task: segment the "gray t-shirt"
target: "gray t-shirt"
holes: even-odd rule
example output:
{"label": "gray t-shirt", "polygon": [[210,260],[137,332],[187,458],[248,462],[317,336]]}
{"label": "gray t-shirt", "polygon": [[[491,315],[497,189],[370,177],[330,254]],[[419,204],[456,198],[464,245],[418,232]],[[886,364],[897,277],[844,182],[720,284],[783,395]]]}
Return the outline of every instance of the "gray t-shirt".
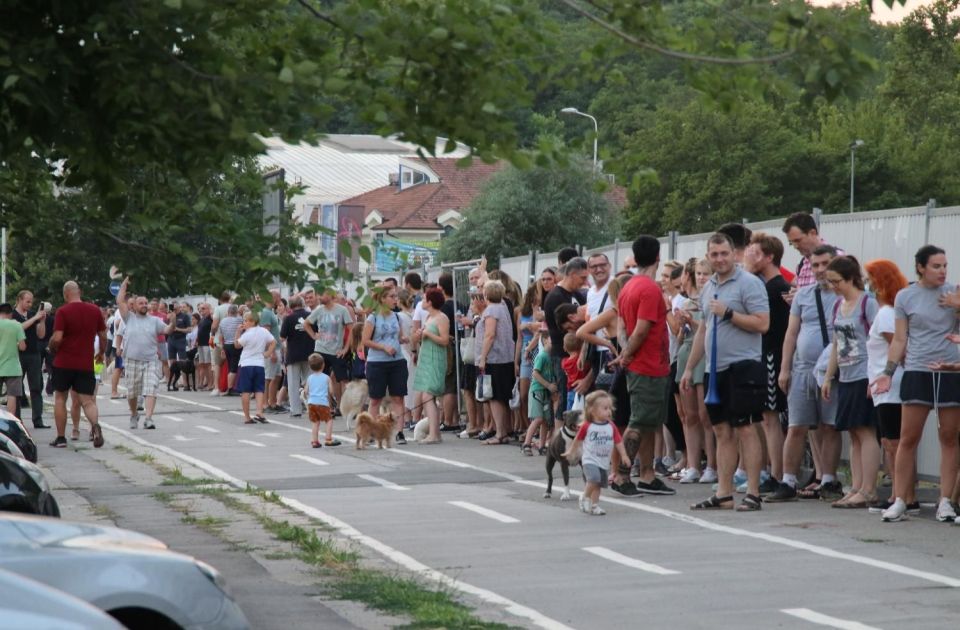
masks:
{"label": "gray t-shirt", "polygon": [[319,336],[315,341],[315,352],[332,355],[340,351],[344,345],[344,331],[346,326],[353,323],[348,310],[342,305],[334,303],[330,308],[320,306],[311,312],[307,319]]}
{"label": "gray t-shirt", "polygon": [[833,320],[834,335],[837,342],[837,351],[839,371],[839,381],[844,382],[851,382],[867,379],[867,343],[870,327],[878,311],[878,305],[875,299],[864,293],[848,315],[843,313],[842,300],[837,300],[840,306],[835,306],[835,316]]}
{"label": "gray t-shirt", "polygon": [[[793,361],[793,371],[798,372],[813,370],[825,346],[823,340],[818,313],[815,291],[820,285],[815,284],[803,287],[796,293],[790,309],[790,316],[800,318],[800,326]],[[821,294],[828,341],[832,340],[833,334],[832,315],[835,303],[838,298],[834,292],[828,289],[821,288]]]}
{"label": "gray t-shirt", "polygon": [[769,313],[769,302],[764,282],[756,276],[737,267],[731,276],[720,285],[715,273],[705,286],[700,297],[701,307],[708,325],[705,331],[705,353],[707,370],[711,369],[714,328],[716,324],[717,348],[717,372],[722,371],[728,368],[730,364],[745,360],[760,361],[762,356],[762,337],[760,333],[749,332],[738,327],[731,321],[723,321],[721,317],[716,318],[711,314],[707,315],[710,301],[716,298],[737,313],[748,314]]}
{"label": "gray t-shirt", "polygon": [[494,342],[486,358],[486,364],[498,364],[513,363],[515,346],[512,336],[511,316],[509,310],[504,302],[491,303],[485,308],[477,325],[475,341],[475,347],[476,361],[480,358],[487,326],[495,326]]}
{"label": "gray t-shirt", "polygon": [[149,315],[141,315],[128,311],[124,321],[123,346],[124,360],[154,361],[159,359],[158,348],[158,340],[157,336],[164,333],[166,326],[160,318]]}
{"label": "gray t-shirt", "polygon": [[242,318],[238,316],[226,316],[221,321],[219,327],[219,331],[222,335],[223,339],[225,345],[233,345],[235,341],[238,331],[243,322]]}
{"label": "gray t-shirt", "polygon": [[366,362],[379,362],[400,361],[404,360],[400,342],[401,327],[399,314],[391,312],[384,315],[374,313],[368,316],[366,321],[371,323],[374,327],[371,340],[382,345],[393,347],[396,351],[393,357],[379,349],[367,348]]}
{"label": "gray t-shirt", "polygon": [[906,319],[908,336],[904,366],[905,371],[930,372],[929,363],[938,361],[951,362],[959,361],[957,347],[947,339],[946,335],[957,331],[957,315],[953,308],[939,305],[938,301],[940,296],[956,291],[954,285],[947,283],[938,288],[926,288],[916,283],[900,291],[896,296],[894,306],[896,320]]}

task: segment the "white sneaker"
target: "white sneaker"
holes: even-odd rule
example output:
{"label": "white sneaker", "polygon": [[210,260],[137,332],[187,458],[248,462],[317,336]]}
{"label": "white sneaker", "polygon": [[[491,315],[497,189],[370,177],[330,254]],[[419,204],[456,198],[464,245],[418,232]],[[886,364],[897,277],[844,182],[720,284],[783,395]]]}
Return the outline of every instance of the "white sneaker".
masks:
{"label": "white sneaker", "polygon": [[139,414],[133,414],[135,415],[131,415],[130,419],[129,428],[132,429],[136,429],[138,428],[139,420]]}
{"label": "white sneaker", "polygon": [[684,470],[680,477],[679,482],[682,484],[688,484],[697,483],[700,479],[700,474],[696,467],[691,467]]}
{"label": "white sneaker", "polygon": [[906,503],[898,497],[891,506],[881,514],[883,522],[897,522],[903,520],[906,512]]}
{"label": "white sneaker", "polygon": [[579,507],[580,511],[585,513],[589,513],[589,501],[585,495],[581,495],[579,499]]}
{"label": "white sneaker", "polygon": [[151,418],[150,419],[149,417],[144,420],[143,427],[145,429],[155,429],[155,426]]}
{"label": "white sneaker", "polygon": [[663,457],[661,461],[666,468],[670,468],[676,464],[676,460],[668,455]]}
{"label": "white sneaker", "polygon": [[591,515],[598,516],[605,515],[606,513],[598,504],[594,504],[589,512]]}
{"label": "white sneaker", "polygon": [[718,477],[716,471],[708,466],[702,474],[699,479],[699,483],[704,484],[710,484],[718,482]]}
{"label": "white sneaker", "polygon": [[957,517],[957,515],[949,499],[950,498],[942,497],[939,503],[936,515],[936,519],[941,522],[949,523],[954,522]]}
{"label": "white sneaker", "polygon": [[958,516],[958,517],[954,519],[954,524],[959,525],[960,525],[960,516]]}
{"label": "white sneaker", "polygon": [[216,397],[221,395],[219,391],[220,390],[214,389],[210,391],[209,395],[212,397]]}

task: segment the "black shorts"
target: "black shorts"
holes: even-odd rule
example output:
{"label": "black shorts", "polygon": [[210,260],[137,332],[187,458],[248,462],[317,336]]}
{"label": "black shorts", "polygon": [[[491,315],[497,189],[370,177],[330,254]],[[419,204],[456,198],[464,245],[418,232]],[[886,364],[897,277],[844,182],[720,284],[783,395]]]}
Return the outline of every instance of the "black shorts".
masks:
{"label": "black shorts", "polygon": [[379,400],[385,397],[389,391],[390,397],[401,397],[407,395],[407,386],[408,374],[407,365],[404,359],[390,361],[366,361],[366,376],[368,387],[368,394],[370,399]]}
{"label": "black shorts", "polygon": [[54,392],[66,392],[72,389],[79,394],[86,395],[94,395],[96,387],[96,380],[94,370],[86,371],[54,367],[52,380]]}
{"label": "black shorts", "polygon": [[778,353],[766,353],[764,356],[764,361],[767,374],[767,398],[765,402],[765,411],[786,412],[788,407],[786,394],[780,388],[778,382],[780,373],[781,357]]}
{"label": "black shorts", "polygon": [[324,361],[324,367],[323,372],[329,376],[333,375],[338,382],[346,382],[350,380],[350,367],[346,359],[335,355],[320,353]]}
{"label": "black shorts", "polygon": [[838,402],[835,427],[839,432],[862,427],[877,428],[877,422],[876,411],[871,399],[867,398],[867,391],[868,379],[863,379],[858,381],[837,383],[835,390]]}
{"label": "black shorts", "polygon": [[232,344],[226,344],[224,348],[226,355],[226,360],[228,367],[228,373],[233,374],[237,373],[242,349],[236,347]]}
{"label": "black shorts", "polygon": [[475,365],[471,364],[464,364],[462,374],[460,386],[462,390],[470,391],[471,392],[475,391],[477,376],[477,369]]}
{"label": "black shorts", "polygon": [[[712,425],[727,423],[735,428],[762,421],[762,414],[751,414],[744,416],[737,416],[730,410],[731,396],[730,370],[724,370],[717,373],[717,390],[721,404],[707,404],[706,408]],[[705,392],[710,392],[710,374],[708,370],[704,377],[704,386]]]}
{"label": "black shorts", "polygon": [[514,384],[516,379],[515,368],[515,363],[504,363],[500,364],[486,364],[485,373],[491,376],[493,395],[492,399],[504,403],[508,404],[512,397]]}
{"label": "black shorts", "polygon": [[902,405],[899,403],[885,403],[876,406],[876,413],[878,417],[879,427],[879,434],[882,439],[895,440],[900,440]]}
{"label": "black shorts", "polygon": [[[930,407],[960,407],[960,373],[905,371],[901,382],[900,397],[903,405],[920,405]],[[935,392],[937,400],[934,406],[934,396]]]}
{"label": "black shorts", "polygon": [[185,336],[181,338],[168,338],[167,342],[168,358],[170,360],[182,360],[188,358],[186,357],[187,343]]}

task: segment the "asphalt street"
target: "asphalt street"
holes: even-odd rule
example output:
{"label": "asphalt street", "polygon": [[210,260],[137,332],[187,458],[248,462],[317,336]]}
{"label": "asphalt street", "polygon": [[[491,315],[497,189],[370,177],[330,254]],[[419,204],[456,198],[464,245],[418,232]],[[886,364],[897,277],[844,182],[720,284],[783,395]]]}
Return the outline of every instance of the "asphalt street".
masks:
{"label": "asphalt street", "polygon": [[[602,501],[606,516],[588,516],[577,511],[577,501],[561,502],[556,484],[553,499],[544,499],[544,458],[522,456],[516,445],[486,446],[448,434],[440,445],[410,445],[357,451],[342,419],[337,418],[336,431],[345,444],[335,448],[310,449],[308,421],[270,414],[270,424],[244,425],[238,398],[176,392],[160,397],[153,431],[129,429],[126,400],[99,400],[108,446],[112,435],[123,434],[205,470],[211,477],[276,491],[287,505],[322,520],[375,553],[509,613],[517,626],[551,628],[612,628],[638,624],[677,628],[898,628],[956,628],[960,622],[960,527],[934,522],[932,505],[925,505],[921,515],[903,523],[883,524],[877,514],[831,509],[828,504],[808,501],[765,506],[761,513],[691,512],[688,505],[711,494],[708,485],[675,485],[677,496],[620,499],[608,492]],[[576,470],[571,484],[576,496],[582,485]]]}

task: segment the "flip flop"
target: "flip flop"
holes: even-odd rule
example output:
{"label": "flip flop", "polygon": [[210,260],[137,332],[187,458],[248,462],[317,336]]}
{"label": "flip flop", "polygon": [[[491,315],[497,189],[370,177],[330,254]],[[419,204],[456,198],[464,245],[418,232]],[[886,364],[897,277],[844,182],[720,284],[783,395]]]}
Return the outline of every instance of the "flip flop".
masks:
{"label": "flip flop", "polygon": [[268,422],[266,418],[261,415],[257,415],[253,417],[255,421],[263,424],[267,424]]}

